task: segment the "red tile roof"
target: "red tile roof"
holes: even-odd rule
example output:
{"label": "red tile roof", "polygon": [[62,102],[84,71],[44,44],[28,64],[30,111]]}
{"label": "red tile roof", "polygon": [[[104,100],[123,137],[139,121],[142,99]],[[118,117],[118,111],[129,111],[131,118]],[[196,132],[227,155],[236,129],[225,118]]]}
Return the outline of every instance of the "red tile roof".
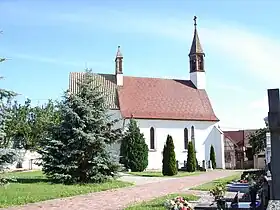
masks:
{"label": "red tile roof", "polygon": [[[122,87],[117,87],[115,75],[111,74],[93,74],[95,83],[92,84],[99,86],[101,91],[104,93],[105,101],[109,109],[120,109],[123,118],[130,118],[132,114],[134,118],[151,119],[198,120],[199,121],[219,121],[213,110],[209,99],[205,90],[200,90],[196,89],[192,82],[188,80],[162,79],[158,78],[148,78],[124,76],[124,83]],[[84,72],[71,72],[69,79],[69,88],[71,92],[76,93],[78,90],[77,81],[83,78]]]}
{"label": "red tile roof", "polygon": [[233,142],[239,146],[248,146],[249,144],[249,138],[248,138],[250,134],[256,131],[258,129],[249,129],[251,130],[246,130],[230,131],[222,131],[224,132],[224,136],[230,138]]}
{"label": "red tile roof", "polygon": [[243,130],[240,130],[236,131],[223,131],[224,133],[224,137],[226,137],[232,140],[233,142],[234,143],[240,146],[244,146],[244,132]]}
{"label": "red tile roof", "polygon": [[189,80],[162,79],[158,78],[150,78],[132,77],[124,76],[123,86],[118,88],[118,94],[120,110],[123,117],[130,118],[132,114],[134,118],[143,119],[163,119],[186,120],[213,121],[219,121],[214,112],[207,94],[205,90],[199,90],[194,87],[193,83]]}

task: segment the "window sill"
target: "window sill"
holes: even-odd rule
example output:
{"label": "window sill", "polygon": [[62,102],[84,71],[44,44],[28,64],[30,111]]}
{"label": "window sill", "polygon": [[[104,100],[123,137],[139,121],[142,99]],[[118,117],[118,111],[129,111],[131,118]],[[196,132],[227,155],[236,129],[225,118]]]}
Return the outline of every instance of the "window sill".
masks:
{"label": "window sill", "polygon": [[149,149],[149,152],[156,152],[158,150],[154,149]]}

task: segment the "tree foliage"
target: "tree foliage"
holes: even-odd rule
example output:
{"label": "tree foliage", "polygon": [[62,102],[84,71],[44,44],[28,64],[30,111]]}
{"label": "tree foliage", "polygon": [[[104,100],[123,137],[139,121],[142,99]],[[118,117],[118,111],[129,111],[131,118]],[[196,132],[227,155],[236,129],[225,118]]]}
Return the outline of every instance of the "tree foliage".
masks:
{"label": "tree foliage", "polygon": [[49,178],[56,182],[69,183],[101,182],[116,176],[120,166],[119,164],[109,151],[109,146],[117,141],[122,137],[120,129],[114,129],[114,125],[115,121],[110,121],[107,112],[104,99],[100,91],[99,87],[93,87],[93,78],[91,71],[87,70],[82,81],[78,81],[78,94],[65,93],[63,101],[60,105],[61,111],[61,123],[52,127],[50,131],[50,135],[44,142],[42,149],[39,151],[42,156],[42,170]]}
{"label": "tree foliage", "polygon": [[215,169],[216,169],[216,158],[215,151],[213,145],[211,145],[210,150],[210,159],[212,164],[212,168]]}
{"label": "tree foliage", "polygon": [[168,135],[167,138],[166,142],[164,146],[163,152],[162,169],[162,174],[165,176],[172,176],[177,174],[178,172],[176,161],[176,155],[174,149],[175,149],[173,141],[172,136]]}
{"label": "tree foliage", "polygon": [[56,103],[50,100],[45,104],[40,106],[31,107],[31,100],[27,99],[24,104],[20,104],[15,100],[13,104],[11,103],[9,107],[11,117],[7,124],[7,126],[5,130],[6,134],[6,140],[5,144],[7,145],[12,143],[14,147],[18,148],[22,148],[28,150],[35,150],[39,148],[42,140],[47,136],[48,128],[53,125],[60,123],[60,112],[58,108]]}
{"label": "tree foliage", "polygon": [[[15,92],[3,89],[0,89],[0,185],[8,184],[9,178],[7,178],[2,175],[4,171],[7,167],[10,164],[14,163],[17,159],[16,151],[13,149],[4,147],[4,143],[6,136],[5,129],[10,118],[10,114],[8,109],[7,108],[7,104],[9,104],[12,99],[16,94]],[[0,62],[2,62],[6,60],[4,58],[0,58]]]}
{"label": "tree foliage", "polygon": [[125,132],[124,137],[121,142],[120,153],[120,163],[123,164],[126,169],[131,169],[131,171],[135,172],[139,172],[143,171],[147,168],[148,164],[148,153],[149,151],[148,146],[145,141],[144,135],[141,133],[136,121],[133,119],[131,119],[128,126],[128,130]]}
{"label": "tree foliage", "polygon": [[249,138],[249,143],[252,147],[252,152],[254,155],[264,151],[266,147],[266,133],[268,132],[268,128],[261,128],[254,132],[249,135],[248,140]]}
{"label": "tree foliage", "polygon": [[186,167],[188,172],[194,172],[196,169],[196,157],[194,148],[192,143],[191,140],[188,144],[188,150],[187,163],[187,167]]}

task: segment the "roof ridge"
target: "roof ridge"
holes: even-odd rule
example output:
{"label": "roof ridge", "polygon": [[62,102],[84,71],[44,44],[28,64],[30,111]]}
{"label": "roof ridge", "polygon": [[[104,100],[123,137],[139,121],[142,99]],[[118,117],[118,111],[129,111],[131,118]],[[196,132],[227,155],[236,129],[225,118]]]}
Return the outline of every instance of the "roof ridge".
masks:
{"label": "roof ridge", "polygon": [[190,79],[186,79],[172,78],[167,78],[153,77],[149,77],[135,76],[123,76],[126,77],[136,78],[147,79],[155,79],[170,80],[175,80],[186,81],[190,81]]}
{"label": "roof ridge", "polygon": [[[143,79],[155,79],[170,80],[186,81],[191,81],[190,79],[186,79],[174,78],[169,78],[153,77],[138,76],[128,75],[124,75],[124,77],[138,78]],[[114,75],[116,74],[104,73],[97,73],[93,72],[93,74],[106,75]],[[83,74],[86,72],[70,72],[70,74]]]}

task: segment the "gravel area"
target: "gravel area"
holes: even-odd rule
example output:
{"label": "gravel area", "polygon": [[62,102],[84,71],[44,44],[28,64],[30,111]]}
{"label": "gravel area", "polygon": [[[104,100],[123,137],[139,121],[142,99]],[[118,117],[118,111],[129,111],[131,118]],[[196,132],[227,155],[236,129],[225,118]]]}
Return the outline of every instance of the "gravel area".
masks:
{"label": "gravel area", "polygon": [[140,185],[152,183],[159,182],[169,180],[179,179],[178,178],[157,177],[150,177],[136,176],[129,174],[127,174],[123,173],[121,178],[119,178],[119,180],[124,181],[130,182],[135,184],[136,185]]}

